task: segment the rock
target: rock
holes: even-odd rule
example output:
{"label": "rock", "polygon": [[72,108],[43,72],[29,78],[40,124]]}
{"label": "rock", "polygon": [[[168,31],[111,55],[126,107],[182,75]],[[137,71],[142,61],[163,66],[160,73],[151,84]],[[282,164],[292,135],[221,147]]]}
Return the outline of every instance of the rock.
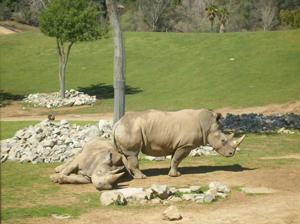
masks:
{"label": "rock", "polygon": [[152,190],[155,195],[162,199],[164,199],[168,198],[168,197],[170,194],[170,190],[168,186],[166,185],[159,185],[153,184],[151,187]]}
{"label": "rock", "polygon": [[216,197],[218,193],[216,189],[212,188],[208,190],[205,192],[205,195],[211,195],[212,197]]}
{"label": "rock", "polygon": [[227,194],[218,192],[217,195],[218,196],[222,198],[226,198],[227,196]]}
{"label": "rock", "polygon": [[176,197],[172,197],[170,200],[170,201],[175,202],[181,202],[184,200],[182,198]]}
{"label": "rock", "polygon": [[100,203],[105,206],[107,206],[111,204],[116,203],[119,205],[124,205],[128,202],[127,201],[122,193],[118,191],[109,191],[102,193],[102,194],[100,198]]}
{"label": "rock", "polygon": [[136,193],[128,197],[130,198],[137,201],[148,200],[152,199],[153,195],[153,193],[143,192],[140,192]]}
{"label": "rock", "polygon": [[171,221],[174,220],[180,220],[182,218],[180,213],[179,212],[178,208],[175,206],[171,206],[169,207],[165,210],[163,214],[165,218],[166,219]]}
{"label": "rock", "polygon": [[70,90],[70,91],[66,90],[65,95],[65,99],[61,99],[60,94],[60,92],[56,92],[48,94],[44,93],[41,93],[31,94],[27,97],[23,99],[23,102],[28,103],[33,103],[35,107],[38,106],[50,108],[66,106],[81,105],[88,104],[88,105],[92,104],[96,102],[96,96],[89,96],[89,95],[82,92]]}
{"label": "rock", "polygon": [[189,188],[179,188],[178,191],[182,193],[191,193],[191,189]]}
{"label": "rock", "polygon": [[163,201],[159,198],[155,198],[154,200],[153,198],[151,202],[154,204],[161,204],[162,202]]}
{"label": "rock", "polygon": [[143,159],[146,159],[151,161],[155,161],[155,158],[157,157],[151,156],[144,156]]}
{"label": "rock", "polygon": [[104,120],[100,120],[99,123],[99,129],[100,131],[111,130],[112,128],[109,123],[108,121]]}
{"label": "rock", "polygon": [[[45,162],[44,163],[65,161],[81,151],[81,149],[88,140],[96,134],[89,135],[89,137],[83,137],[87,133],[99,133],[98,125],[87,125],[82,127],[75,124],[71,125],[65,120],[58,122],[50,122],[49,120],[45,120],[33,127],[31,126],[22,130],[17,131],[14,137],[6,141],[6,143],[1,145],[1,161],[3,162],[7,161],[10,162],[15,161],[28,162],[40,163]],[[107,139],[111,139],[110,135]],[[4,156],[8,153],[8,157]]]}
{"label": "rock", "polygon": [[204,202],[209,203],[215,200],[216,200],[216,198],[210,195],[205,195],[203,199]]}
{"label": "rock", "polygon": [[166,159],[167,158],[163,156],[161,157],[155,157],[155,161],[165,161]]}
{"label": "rock", "polygon": [[209,188],[212,189],[214,189],[218,192],[230,192],[230,188],[227,186],[217,182],[212,182],[209,184]]}
{"label": "rock", "polygon": [[170,187],[169,190],[170,190],[170,194],[173,195],[177,193],[178,191],[176,188],[172,187]]}
{"label": "rock", "polygon": [[199,193],[201,192],[201,186],[190,186],[190,190],[194,192]]}
{"label": "rock", "polygon": [[183,194],[182,196],[182,200],[191,201],[194,199],[194,196],[190,194]]}
{"label": "rock", "polygon": [[132,195],[137,194],[143,192],[143,188],[126,188],[117,190],[119,192],[123,194],[125,198],[130,198]]}

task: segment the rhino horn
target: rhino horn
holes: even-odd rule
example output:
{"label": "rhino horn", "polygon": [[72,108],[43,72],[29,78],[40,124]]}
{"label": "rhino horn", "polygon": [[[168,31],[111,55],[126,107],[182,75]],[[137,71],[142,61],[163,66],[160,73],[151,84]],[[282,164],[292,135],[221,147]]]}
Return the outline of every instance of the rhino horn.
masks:
{"label": "rhino horn", "polygon": [[111,184],[113,183],[122,176],[125,172],[122,172],[122,173],[111,175],[110,175],[108,179],[108,183]]}
{"label": "rhino horn", "polygon": [[109,170],[109,174],[116,174],[116,173],[124,168],[124,166],[120,166],[122,167],[118,167],[116,170],[110,171]]}
{"label": "rhino horn", "polygon": [[244,135],[241,137],[236,141],[235,142],[235,148],[236,148],[241,144],[245,137],[245,135]]}
{"label": "rhino horn", "polygon": [[233,140],[234,134],[235,133],[231,133],[233,134],[227,135],[227,137],[229,140]]}

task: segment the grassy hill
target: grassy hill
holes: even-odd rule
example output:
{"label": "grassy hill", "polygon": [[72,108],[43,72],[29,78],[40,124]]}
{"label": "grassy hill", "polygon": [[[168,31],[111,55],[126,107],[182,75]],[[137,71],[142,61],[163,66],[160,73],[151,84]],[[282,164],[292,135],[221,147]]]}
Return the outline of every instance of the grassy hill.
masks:
{"label": "grassy hill", "polygon": [[[237,107],[244,107],[274,103],[285,103],[291,101],[300,100],[300,30],[283,31],[215,34],[203,33],[136,33],[124,32],[126,61],[126,82],[129,91],[126,96],[126,111],[137,111],[150,109],[175,110],[186,108],[202,108],[215,109],[228,106]],[[58,66],[58,58],[55,39],[47,37],[38,31],[34,30],[27,32],[0,36],[1,50],[1,89],[12,94],[27,94],[39,92],[52,92],[59,91]],[[102,112],[113,111],[113,40],[112,37],[92,43],[76,43],[72,48],[66,72],[66,89],[75,89],[91,94],[100,94],[103,100],[99,100],[94,108],[88,110],[84,109],[82,113]]]}

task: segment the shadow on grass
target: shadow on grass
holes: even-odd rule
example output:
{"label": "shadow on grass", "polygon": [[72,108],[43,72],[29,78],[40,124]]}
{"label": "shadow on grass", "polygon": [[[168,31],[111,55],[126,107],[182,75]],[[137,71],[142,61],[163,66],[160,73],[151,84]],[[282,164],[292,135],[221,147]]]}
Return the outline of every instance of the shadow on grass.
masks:
{"label": "shadow on grass", "polygon": [[25,97],[22,95],[18,95],[7,92],[4,92],[4,90],[0,90],[0,107],[4,107],[9,105],[12,103],[9,101],[14,100],[14,101],[22,99]]}
{"label": "shadow on grass", "polygon": [[[93,84],[87,87],[78,87],[78,91],[86,93],[91,96],[96,96],[97,99],[109,99],[114,98],[114,89],[113,85],[106,85],[106,83],[99,83],[97,84]],[[130,94],[137,94],[144,91],[139,88],[132,87],[128,85],[126,85],[126,87],[125,94],[129,95]]]}

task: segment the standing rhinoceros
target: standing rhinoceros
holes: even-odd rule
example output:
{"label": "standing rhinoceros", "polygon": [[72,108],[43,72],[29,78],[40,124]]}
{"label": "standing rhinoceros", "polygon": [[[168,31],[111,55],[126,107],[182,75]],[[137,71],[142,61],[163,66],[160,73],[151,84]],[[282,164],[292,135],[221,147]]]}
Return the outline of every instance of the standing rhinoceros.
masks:
{"label": "standing rhinoceros", "polygon": [[[114,182],[125,173],[116,173],[123,169],[122,162],[122,155],[118,153],[113,143],[113,142],[101,137],[93,137],[88,141],[82,149],[81,152],[70,159],[64,164],[56,168],[55,171],[59,174],[54,174],[49,177],[54,183],[67,184],[80,184],[93,183],[97,190],[111,189]],[[69,176],[72,173],[78,174],[79,175]]]}
{"label": "standing rhinoceros", "polygon": [[217,152],[226,157],[231,157],[235,154],[235,150],[245,137],[245,135],[236,141],[233,140],[233,135],[226,136],[222,131],[221,125],[219,121],[221,115],[208,110],[203,109],[199,110],[183,110],[176,112],[164,112],[153,110],[142,112],[138,112],[128,113],[119,120],[115,125],[113,131],[113,137],[116,148],[128,158],[124,164],[134,178],[147,178],[140,170],[138,162],[138,154],[141,152],[148,155],[155,156],[163,156],[172,155],[171,168],[168,175],[173,177],[181,175],[177,170],[178,166],[183,159],[188,156],[191,150],[202,145],[210,144]]}

